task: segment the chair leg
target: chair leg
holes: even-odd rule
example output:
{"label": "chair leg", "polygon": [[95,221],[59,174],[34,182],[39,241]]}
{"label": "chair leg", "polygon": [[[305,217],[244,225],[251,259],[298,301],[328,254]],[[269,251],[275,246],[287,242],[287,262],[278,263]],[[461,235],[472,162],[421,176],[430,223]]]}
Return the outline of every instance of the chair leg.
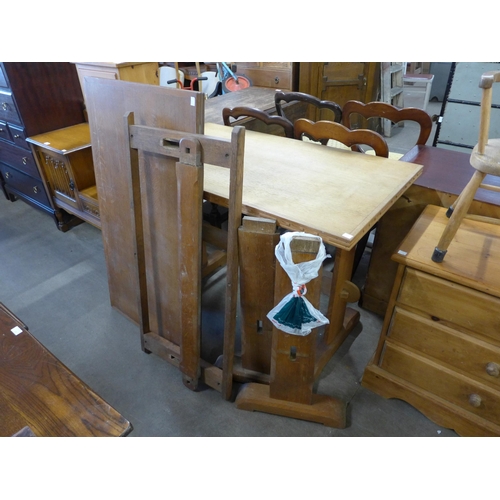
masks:
{"label": "chair leg", "polygon": [[433,253],[432,258],[433,262],[441,263],[445,256],[448,248],[455,235],[473,200],[477,190],[481,184],[486,174],[476,170],[471,179],[460,195],[450,212],[452,212],[448,223]]}

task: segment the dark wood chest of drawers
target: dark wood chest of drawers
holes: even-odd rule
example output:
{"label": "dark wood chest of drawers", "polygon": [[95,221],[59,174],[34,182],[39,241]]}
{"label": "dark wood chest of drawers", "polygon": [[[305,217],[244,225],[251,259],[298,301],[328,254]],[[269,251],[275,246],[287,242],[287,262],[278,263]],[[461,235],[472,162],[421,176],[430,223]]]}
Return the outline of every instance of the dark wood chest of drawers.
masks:
{"label": "dark wood chest of drawers", "polygon": [[84,114],[83,97],[76,69],[72,63],[58,63],[28,62],[24,63],[6,62],[0,64],[0,182],[6,197],[12,201],[21,199],[34,207],[50,214],[54,219],[58,228],[64,231],[81,220],[54,205],[48,193],[45,182],[40,174],[29,144],[25,141],[27,137],[84,122]]}

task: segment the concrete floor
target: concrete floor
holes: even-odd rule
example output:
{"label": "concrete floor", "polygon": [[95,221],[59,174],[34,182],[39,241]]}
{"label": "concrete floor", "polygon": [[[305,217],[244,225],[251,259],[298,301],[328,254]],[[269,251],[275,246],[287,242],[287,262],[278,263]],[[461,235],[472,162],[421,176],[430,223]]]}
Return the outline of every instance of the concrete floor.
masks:
{"label": "concrete floor", "polygon": [[[290,436],[366,436],[456,436],[453,431],[438,426],[408,404],[399,400],[387,400],[360,386],[363,371],[372,356],[381,330],[382,318],[360,309],[361,321],[326,367],[317,383],[317,392],[337,397],[348,403],[348,426],[344,429],[335,429],[314,423],[262,413],[238,410],[234,403],[223,400],[221,394],[209,388],[193,393],[182,384],[180,372],[164,360],[141,351],[137,326],[110,307],[102,238],[99,230],[85,223],[65,233],[59,232],[51,218],[20,201],[11,203],[1,195],[0,203],[0,300],[28,325],[31,333],[76,374],[128,419],[134,427],[130,437],[163,436]],[[207,357],[214,356],[221,341],[222,293],[225,279],[222,273],[206,284],[204,299],[204,352]],[[412,127],[397,128],[389,141],[395,151],[408,149],[408,134]],[[369,253],[364,258],[354,280],[362,286]],[[431,103],[431,114],[439,112],[440,103]]]}

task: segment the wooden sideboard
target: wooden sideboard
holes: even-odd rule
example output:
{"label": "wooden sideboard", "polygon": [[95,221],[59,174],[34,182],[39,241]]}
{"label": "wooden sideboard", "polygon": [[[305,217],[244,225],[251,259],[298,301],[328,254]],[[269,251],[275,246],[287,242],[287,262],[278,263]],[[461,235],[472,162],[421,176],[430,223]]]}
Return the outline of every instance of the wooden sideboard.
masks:
{"label": "wooden sideboard", "polygon": [[253,86],[271,88],[286,91],[294,91],[298,90],[299,63],[289,62],[236,62],[237,74],[243,74],[249,77]]}
{"label": "wooden sideboard", "polygon": [[75,67],[69,63],[41,63],[37,62],[23,63],[4,62],[0,64],[0,181],[5,194],[11,201],[21,199],[32,206],[49,214],[53,217],[59,229],[65,231],[81,221],[55,206],[52,202],[43,177],[39,171],[29,145],[26,141],[27,137],[84,122],[83,98]]}
{"label": "wooden sideboard", "polygon": [[439,264],[431,260],[432,253],[447,223],[446,208],[428,205],[392,257],[399,266],[376,353],[364,373],[362,385],[387,398],[398,398],[408,402],[438,424],[455,430],[458,434],[466,436],[500,436],[500,430],[500,291],[500,226],[469,219],[464,220],[450,246],[444,262]]}

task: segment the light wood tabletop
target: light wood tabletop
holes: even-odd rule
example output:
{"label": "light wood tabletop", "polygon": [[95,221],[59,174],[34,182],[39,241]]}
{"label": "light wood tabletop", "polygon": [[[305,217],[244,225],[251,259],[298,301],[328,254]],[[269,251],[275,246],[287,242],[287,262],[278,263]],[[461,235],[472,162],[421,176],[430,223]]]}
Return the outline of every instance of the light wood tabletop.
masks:
{"label": "light wood tabletop", "polygon": [[[423,167],[417,164],[403,162],[271,135],[246,130],[245,139],[245,164],[243,190],[243,210],[245,214],[276,219],[281,227],[310,233],[321,236],[325,242],[345,250],[352,250],[359,240],[382,216],[411,184],[420,176]],[[229,190],[227,172],[205,164],[204,190],[207,199],[223,205],[227,199]],[[229,138],[232,128],[206,122],[205,135]]]}

